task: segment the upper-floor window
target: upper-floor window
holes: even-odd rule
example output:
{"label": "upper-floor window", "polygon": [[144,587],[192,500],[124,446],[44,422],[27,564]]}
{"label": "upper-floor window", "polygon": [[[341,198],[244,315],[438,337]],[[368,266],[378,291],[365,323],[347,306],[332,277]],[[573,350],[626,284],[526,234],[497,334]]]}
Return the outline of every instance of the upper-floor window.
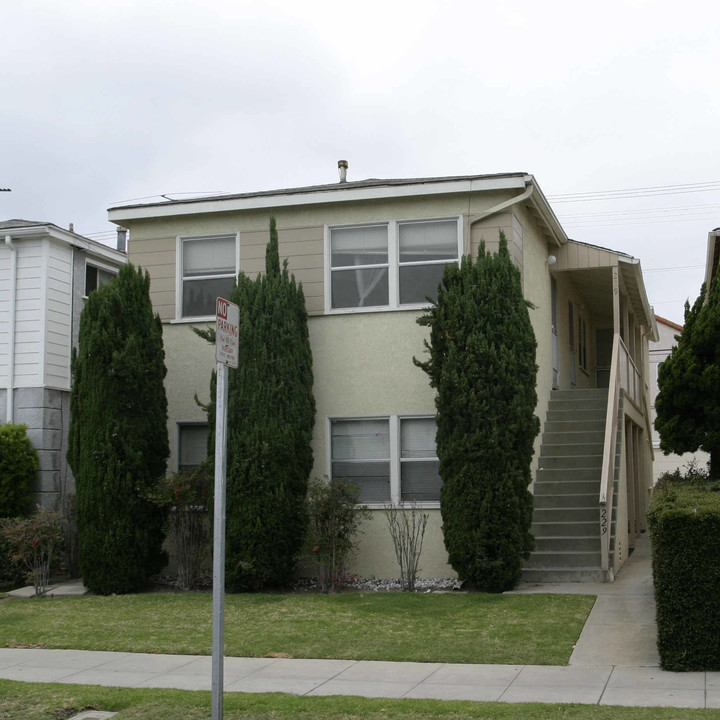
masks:
{"label": "upper-floor window", "polygon": [[86,262],[85,271],[85,297],[102,285],[106,284],[117,275],[117,270],[112,270]]}
{"label": "upper-floor window", "polygon": [[428,297],[435,298],[446,265],[459,259],[461,252],[461,236],[460,219],[450,219],[415,221],[391,221],[387,223],[328,228],[329,262],[329,282],[328,309],[391,308],[426,304]]}
{"label": "upper-floor window", "polygon": [[433,417],[400,417],[394,415],[387,417],[334,419],[330,420],[331,452],[331,476],[335,481],[344,479],[359,484],[361,492],[360,497],[361,502],[374,504],[397,503],[401,501],[439,502],[441,482],[435,441],[436,425]]}
{"label": "upper-floor window", "polygon": [[237,271],[237,234],[196,237],[187,237],[178,239],[180,263],[180,269],[178,306],[181,310],[179,317],[205,317],[215,315],[217,297],[227,297],[235,282]]}

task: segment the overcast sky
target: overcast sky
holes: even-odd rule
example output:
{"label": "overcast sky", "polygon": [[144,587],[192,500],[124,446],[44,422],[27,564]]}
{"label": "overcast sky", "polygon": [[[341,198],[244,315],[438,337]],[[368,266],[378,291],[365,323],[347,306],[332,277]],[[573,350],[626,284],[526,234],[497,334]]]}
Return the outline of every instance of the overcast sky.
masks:
{"label": "overcast sky", "polygon": [[[122,201],[174,193],[240,192],[337,182],[337,159],[349,160],[349,180],[526,171],[534,175],[570,237],[640,257],[649,298],[658,314],[682,323],[684,300],[696,298],[702,282],[708,231],[720,225],[720,4],[711,0],[607,0],[602,3],[524,0],[323,2],[282,0],[255,2],[119,0],[9,1],[0,4],[1,179],[0,218],[49,221],[111,243],[106,208]],[[625,197],[608,196],[608,191],[629,190]],[[581,202],[578,193],[600,193]]]}

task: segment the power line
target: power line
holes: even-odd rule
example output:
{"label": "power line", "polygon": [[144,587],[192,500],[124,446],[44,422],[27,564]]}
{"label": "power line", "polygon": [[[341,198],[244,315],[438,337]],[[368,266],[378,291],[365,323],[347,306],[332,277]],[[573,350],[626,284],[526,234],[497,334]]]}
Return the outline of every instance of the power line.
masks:
{"label": "power line", "polygon": [[645,213],[652,214],[663,214],[689,211],[693,212],[698,211],[705,213],[710,211],[707,209],[720,209],[720,204],[711,203],[699,205],[659,207],[653,208],[640,208],[629,210],[613,210],[566,214],[562,213],[562,217],[567,218],[582,218],[633,215]]}
{"label": "power line", "polygon": [[706,265],[695,265],[691,266],[678,266],[674,267],[654,268],[643,268],[643,273],[654,272],[676,271],[683,270],[700,269],[704,269]]}
{"label": "power line", "polygon": [[548,200],[557,203],[590,201],[640,197],[714,191],[720,189],[720,181],[710,181],[708,182],[673,185],[653,186],[615,190],[573,193],[565,193],[553,195],[548,195]]}

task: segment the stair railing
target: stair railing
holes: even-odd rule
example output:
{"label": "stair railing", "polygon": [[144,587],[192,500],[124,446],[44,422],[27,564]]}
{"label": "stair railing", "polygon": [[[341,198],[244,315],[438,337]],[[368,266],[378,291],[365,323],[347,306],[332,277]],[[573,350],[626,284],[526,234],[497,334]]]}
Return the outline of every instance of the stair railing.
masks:
{"label": "stair railing", "polygon": [[[609,381],[608,399],[606,416],[599,500],[600,518],[601,562],[601,569],[606,575],[610,570],[610,548],[615,466],[615,459],[618,424],[618,417],[621,383],[621,345],[625,352],[625,357],[629,356],[619,334],[615,331],[613,339],[612,356]],[[628,369],[625,363],[626,374]]]}

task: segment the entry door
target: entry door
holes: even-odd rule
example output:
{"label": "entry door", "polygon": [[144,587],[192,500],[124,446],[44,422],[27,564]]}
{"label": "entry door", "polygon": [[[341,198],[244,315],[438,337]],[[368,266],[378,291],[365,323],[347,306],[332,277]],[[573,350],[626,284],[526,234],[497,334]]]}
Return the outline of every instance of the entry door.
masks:
{"label": "entry door", "polygon": [[575,326],[574,307],[572,301],[569,301],[568,306],[569,343],[569,357],[570,385],[572,389],[576,388],[577,382],[576,354],[575,345]]}
{"label": "entry door", "polygon": [[551,312],[552,334],[552,385],[553,389],[559,388],[559,355],[558,332],[558,292],[556,280],[551,277]]}

